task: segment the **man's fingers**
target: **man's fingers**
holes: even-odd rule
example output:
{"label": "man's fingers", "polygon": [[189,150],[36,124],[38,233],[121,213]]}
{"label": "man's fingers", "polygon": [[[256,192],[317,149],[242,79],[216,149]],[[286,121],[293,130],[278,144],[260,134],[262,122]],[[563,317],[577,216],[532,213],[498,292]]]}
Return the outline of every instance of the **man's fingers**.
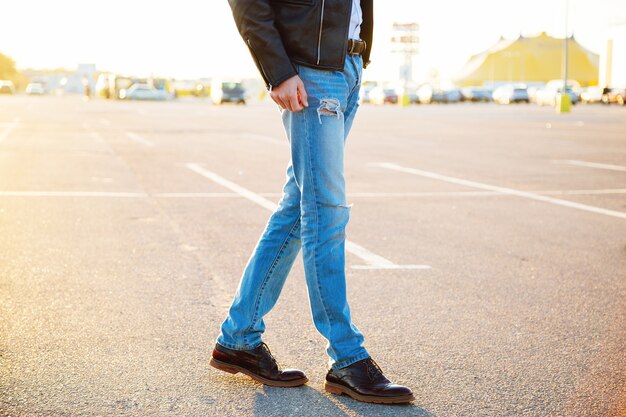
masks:
{"label": "man's fingers", "polygon": [[282,107],[287,110],[292,111],[293,111],[291,105],[289,98],[286,96],[281,96],[279,99],[282,104]]}
{"label": "man's fingers", "polygon": [[290,96],[289,99],[290,111],[296,112],[300,112],[303,108],[299,101],[298,100],[298,96],[297,91],[296,93]]}
{"label": "man's fingers", "polygon": [[282,108],[294,112],[298,112],[303,109],[302,105],[299,103],[297,90],[295,90],[290,94],[276,94],[271,96],[274,101]]}
{"label": "man's fingers", "polygon": [[295,75],[281,83],[270,92],[270,95],[275,102],[282,108],[294,112],[300,112],[304,107],[308,107],[308,96],[305,89],[304,84],[298,75]]}
{"label": "man's fingers", "polygon": [[281,109],[285,109],[286,108],[285,105],[278,95],[272,94],[270,96],[273,100]]}
{"label": "man's fingers", "polygon": [[305,107],[308,107],[308,96],[305,88],[303,83],[301,81],[298,85],[298,90],[299,100],[301,104]]}

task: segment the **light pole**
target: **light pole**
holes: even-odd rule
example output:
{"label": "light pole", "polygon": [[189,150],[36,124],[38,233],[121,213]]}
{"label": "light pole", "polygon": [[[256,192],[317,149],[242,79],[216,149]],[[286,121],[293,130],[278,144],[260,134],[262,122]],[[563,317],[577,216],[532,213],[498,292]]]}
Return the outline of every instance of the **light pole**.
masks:
{"label": "light pole", "polygon": [[559,113],[568,113],[571,109],[571,99],[567,90],[568,84],[569,49],[569,40],[568,36],[569,28],[569,0],[565,0],[565,31],[564,42],[563,65],[563,86],[561,92],[557,95],[556,106],[556,111]]}
{"label": "light pole", "polygon": [[402,65],[400,73],[400,79],[402,82],[402,93],[398,98],[398,104],[402,106],[407,106],[411,103],[408,94],[408,86],[412,79],[413,65],[413,59],[418,54],[419,36],[419,24],[415,23],[405,23],[407,24],[394,23],[393,27],[394,35],[390,41],[399,48],[393,51],[404,54],[404,65]]}

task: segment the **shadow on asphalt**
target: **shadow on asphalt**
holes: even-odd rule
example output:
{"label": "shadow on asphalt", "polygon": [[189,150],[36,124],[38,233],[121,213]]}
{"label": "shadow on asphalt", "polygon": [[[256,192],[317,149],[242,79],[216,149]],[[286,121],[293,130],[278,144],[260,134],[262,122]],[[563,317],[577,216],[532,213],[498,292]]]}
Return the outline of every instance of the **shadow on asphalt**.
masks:
{"label": "shadow on asphalt", "polygon": [[261,392],[257,392],[255,397],[254,416],[263,417],[271,415],[280,416],[333,416],[346,417],[350,416],[369,417],[381,417],[385,416],[402,417],[409,416],[416,417],[437,417],[434,415],[414,404],[393,405],[369,404],[356,401],[343,395],[339,396],[325,393],[306,385],[298,388],[277,388],[264,386]]}

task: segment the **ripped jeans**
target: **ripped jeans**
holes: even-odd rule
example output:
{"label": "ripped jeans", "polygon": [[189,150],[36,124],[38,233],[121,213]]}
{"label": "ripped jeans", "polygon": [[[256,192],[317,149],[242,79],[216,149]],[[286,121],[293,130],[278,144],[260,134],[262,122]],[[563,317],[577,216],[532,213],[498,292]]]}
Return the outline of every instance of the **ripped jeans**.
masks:
{"label": "ripped jeans", "polygon": [[278,207],[271,217],[246,266],[228,315],[221,328],[218,343],[228,348],[240,350],[252,349],[259,345],[265,328],[263,318],[275,305],[288,274],[301,248],[311,309],[316,328],[328,341],[327,350],[332,368],[341,368],[370,356],[363,346],[363,336],[352,322],[346,292],[345,259],[345,229],[349,219],[350,209],[346,200],[344,172],[344,146],[357,109],[363,59],[359,56],[347,55],[344,71],[324,71],[301,66],[296,66],[307,90],[309,107],[297,113],[284,110],[282,117],[291,150],[291,160],[287,170],[287,178]]}

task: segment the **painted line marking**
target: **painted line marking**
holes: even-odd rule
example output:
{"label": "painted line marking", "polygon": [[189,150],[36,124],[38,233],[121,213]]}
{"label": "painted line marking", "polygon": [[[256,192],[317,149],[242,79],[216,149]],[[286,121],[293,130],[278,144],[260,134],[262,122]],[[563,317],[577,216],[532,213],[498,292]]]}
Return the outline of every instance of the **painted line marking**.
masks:
{"label": "painted line marking", "polygon": [[0,191],[0,196],[34,197],[107,197],[142,198],[149,197],[149,194],[145,193],[129,192],[97,192],[75,191]]}
{"label": "painted line marking", "polygon": [[517,196],[561,206],[567,207],[617,218],[626,219],[626,213],[587,205],[570,201],[558,199],[529,192],[521,191],[504,187],[495,186],[477,182],[448,176],[428,171],[403,167],[397,164],[391,163],[375,163],[374,165],[382,168],[424,177],[466,186],[486,190],[493,191],[504,194]]}
{"label": "painted line marking", "polygon": [[[348,198],[402,198],[425,197],[458,197],[505,196],[502,193],[493,191],[446,191],[442,192],[388,192],[390,193],[374,192],[348,193]],[[626,189],[600,189],[596,190],[551,190],[529,191],[533,193],[545,195],[595,195],[626,194]],[[257,193],[265,197],[279,197],[283,194],[277,193]]]}
{"label": "painted line marking", "polygon": [[[259,195],[212,172],[195,163],[187,163],[186,167],[200,175],[217,183],[268,210],[274,212],[279,205]],[[375,254],[361,246],[351,241],[346,240],[345,245],[346,250],[366,262],[366,265],[352,266],[355,269],[430,269],[430,265],[398,265],[383,257]]]}
{"label": "painted line marking", "polygon": [[8,126],[1,132],[0,133],[0,142],[1,142],[6,139],[9,135],[18,125],[21,119],[17,118],[8,124]]}
{"label": "painted line marking", "polygon": [[242,197],[236,193],[195,193],[189,192],[187,193],[158,193],[150,194],[154,197],[173,198],[234,198],[232,197],[238,198]]}
{"label": "painted line marking", "polygon": [[600,169],[609,170],[626,172],[626,166],[615,165],[611,164],[597,163],[585,161],[577,160],[554,160],[553,162],[557,163],[561,163],[575,166],[579,166],[583,167]]}
{"label": "painted line marking", "polygon": [[129,139],[145,146],[150,146],[148,147],[154,146],[154,143],[135,133],[130,131],[126,131],[125,134]]}
{"label": "painted line marking", "polygon": [[[150,193],[116,192],[66,191],[6,191],[0,191],[0,196],[45,197],[70,196],[77,197],[104,197],[108,196],[115,197],[139,197],[170,198],[242,198],[243,196],[234,192],[166,192]],[[470,192],[466,193],[458,192],[442,192],[440,193],[361,193],[347,194],[351,198],[382,198],[405,197],[428,197],[432,196],[437,197],[478,196],[506,196],[498,192]],[[593,190],[555,191],[550,193],[556,195],[583,195],[606,194],[626,194],[626,189],[615,189],[613,190]],[[283,195],[279,193],[257,193],[262,197],[273,197],[277,198]],[[101,136],[95,132],[90,132],[96,140],[102,140]],[[536,192],[541,193],[549,194],[547,192]]]}
{"label": "painted line marking", "polygon": [[591,195],[614,194],[626,194],[626,189],[599,189],[597,190],[576,190],[554,191],[546,191],[544,192],[540,191],[536,192],[537,194],[554,195]]}

